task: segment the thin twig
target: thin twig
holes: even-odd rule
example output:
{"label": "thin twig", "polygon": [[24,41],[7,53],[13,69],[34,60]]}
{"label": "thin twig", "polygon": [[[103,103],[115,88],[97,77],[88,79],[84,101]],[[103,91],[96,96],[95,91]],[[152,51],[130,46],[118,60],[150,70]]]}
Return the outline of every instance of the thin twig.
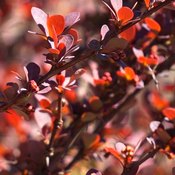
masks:
{"label": "thin twig", "polygon": [[62,93],[58,93],[58,106],[57,115],[58,115],[54,122],[53,132],[52,130],[50,141],[48,145],[48,149],[50,152],[51,147],[52,148],[54,141],[55,136],[59,128],[59,130],[61,130],[63,122],[62,119],[62,115],[61,111],[62,105]]}

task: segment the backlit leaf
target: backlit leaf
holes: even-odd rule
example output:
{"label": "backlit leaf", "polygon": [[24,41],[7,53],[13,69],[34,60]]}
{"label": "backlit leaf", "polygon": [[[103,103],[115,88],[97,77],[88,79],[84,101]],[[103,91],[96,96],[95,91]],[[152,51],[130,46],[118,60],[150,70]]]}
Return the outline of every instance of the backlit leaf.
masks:
{"label": "backlit leaf", "polygon": [[127,22],[133,18],[134,16],[134,14],[132,10],[128,7],[123,7],[119,9],[117,13],[118,21],[119,19],[122,23],[122,24]]}
{"label": "backlit leaf", "polygon": [[146,7],[149,8],[150,4],[150,0],[144,0]]}
{"label": "backlit leaf", "polygon": [[62,33],[64,29],[65,25],[64,17],[60,15],[52,15],[54,16],[49,16],[47,19],[47,25],[49,33],[49,36],[53,39]]}
{"label": "backlit leaf", "polygon": [[175,108],[169,107],[164,109],[163,109],[162,113],[164,113],[162,114],[170,120],[174,120],[175,118]]}
{"label": "backlit leaf", "polygon": [[136,29],[135,25],[133,26],[132,26],[126,30],[121,33],[120,32],[120,37],[128,41],[129,42],[133,41],[135,38],[136,33]]}
{"label": "backlit leaf", "polygon": [[150,29],[157,32],[160,32],[161,28],[158,22],[157,23],[154,19],[147,17],[146,19],[145,17],[145,22]]}

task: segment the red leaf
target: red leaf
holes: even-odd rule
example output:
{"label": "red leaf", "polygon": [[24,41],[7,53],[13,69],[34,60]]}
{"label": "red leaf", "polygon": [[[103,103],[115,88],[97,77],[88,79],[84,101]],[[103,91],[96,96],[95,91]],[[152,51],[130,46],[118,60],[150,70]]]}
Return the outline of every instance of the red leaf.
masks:
{"label": "red leaf", "polygon": [[149,8],[150,4],[150,0],[144,0],[146,7]]}
{"label": "red leaf", "polygon": [[74,43],[76,43],[78,39],[78,34],[77,30],[76,30],[72,28],[68,31],[68,35],[69,33],[72,37],[73,35],[74,41]]}
{"label": "red leaf", "polygon": [[162,114],[170,120],[174,120],[175,118],[175,108],[168,107],[168,108],[163,109],[162,113],[164,113]]}
{"label": "red leaf", "polygon": [[145,22],[150,29],[156,31],[156,32],[160,32],[161,28],[158,22],[157,23],[154,19],[147,17],[146,19],[145,17]]}
{"label": "red leaf", "polygon": [[130,42],[135,39],[136,32],[136,28],[135,25],[126,30],[121,33],[120,32],[120,37]]}
{"label": "red leaf", "polygon": [[56,76],[56,80],[58,84],[58,85],[62,85],[63,84],[65,80],[65,76],[61,75],[62,74],[57,74]]}
{"label": "red leaf", "polygon": [[57,37],[57,35],[59,35],[63,32],[65,25],[64,17],[60,15],[54,15],[47,18],[47,25],[49,33],[49,35],[51,38],[55,40]]}
{"label": "red leaf", "polygon": [[133,18],[134,16],[134,14],[132,10],[128,7],[123,7],[119,9],[117,13],[118,18],[122,23],[122,24],[127,22]]}
{"label": "red leaf", "polygon": [[137,61],[145,66],[152,65],[157,65],[158,64],[158,60],[154,58],[152,58],[141,56],[143,57],[139,57],[137,60]]}

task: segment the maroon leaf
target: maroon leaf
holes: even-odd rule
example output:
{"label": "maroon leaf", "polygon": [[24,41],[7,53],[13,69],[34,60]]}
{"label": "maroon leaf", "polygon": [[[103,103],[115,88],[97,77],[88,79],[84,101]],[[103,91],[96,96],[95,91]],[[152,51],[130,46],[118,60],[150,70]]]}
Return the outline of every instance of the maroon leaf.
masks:
{"label": "maroon leaf", "polygon": [[26,78],[27,76],[29,81],[32,80],[36,81],[37,82],[39,78],[40,68],[36,63],[30,62],[32,63],[29,63],[26,67],[27,71],[26,74]]}

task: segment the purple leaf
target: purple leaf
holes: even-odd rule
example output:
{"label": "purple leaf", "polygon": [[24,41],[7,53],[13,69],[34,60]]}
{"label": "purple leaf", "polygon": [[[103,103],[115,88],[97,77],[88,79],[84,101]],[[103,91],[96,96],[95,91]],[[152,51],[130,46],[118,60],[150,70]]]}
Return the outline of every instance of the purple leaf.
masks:
{"label": "purple leaf", "polygon": [[38,65],[32,62],[30,63],[26,66],[27,72],[26,77],[28,77],[29,82],[31,80],[35,80],[33,81],[37,82],[39,78],[40,68]]}
{"label": "purple leaf", "polygon": [[80,20],[80,13],[78,12],[71,12],[73,13],[69,13],[69,14],[65,16],[65,27],[69,27],[73,25]]}

